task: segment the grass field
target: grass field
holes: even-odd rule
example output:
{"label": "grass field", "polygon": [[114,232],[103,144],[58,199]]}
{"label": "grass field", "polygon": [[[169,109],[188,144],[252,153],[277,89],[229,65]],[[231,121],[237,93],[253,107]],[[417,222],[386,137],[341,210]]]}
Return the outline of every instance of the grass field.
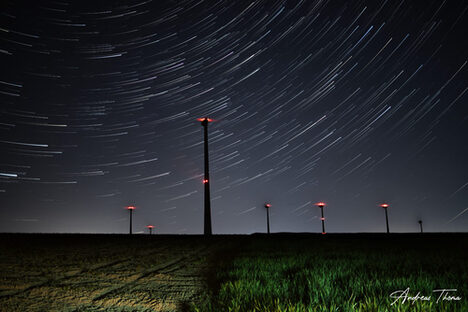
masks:
{"label": "grass field", "polygon": [[[271,237],[261,236],[250,239],[234,256],[219,260],[215,277],[212,282],[211,293],[205,296],[203,303],[194,306],[194,311],[456,311],[468,311],[468,238],[465,234],[385,235],[372,234],[336,235],[331,234],[326,236],[314,235],[276,235]],[[432,292],[439,289],[458,289],[447,295],[462,297],[459,301],[437,300],[440,294]],[[419,291],[421,296],[432,296],[431,300],[409,300],[409,297],[415,297]],[[409,288],[407,300],[403,301],[405,295],[401,292],[393,294],[395,298],[390,298],[391,293]]]}
{"label": "grass field", "polygon": [[[331,234],[323,235],[289,234],[230,236],[217,236],[207,239],[200,236],[120,235],[62,235],[0,234],[0,311],[279,311],[468,311],[468,234],[397,234],[393,235],[367,234]],[[440,293],[432,293],[438,289],[458,289],[447,294],[461,300],[437,300]],[[407,300],[391,298],[390,293],[410,288]],[[429,301],[410,299],[420,292],[419,296],[432,296]]]}

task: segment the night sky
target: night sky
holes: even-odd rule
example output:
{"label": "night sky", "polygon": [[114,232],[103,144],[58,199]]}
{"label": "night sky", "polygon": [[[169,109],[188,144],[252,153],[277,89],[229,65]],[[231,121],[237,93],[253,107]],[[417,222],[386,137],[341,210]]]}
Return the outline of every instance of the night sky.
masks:
{"label": "night sky", "polygon": [[144,232],[146,224],[155,224],[154,233],[202,234],[203,228],[203,129],[196,118],[207,116],[217,120],[209,125],[213,233],[250,233],[266,231],[265,202],[271,202],[271,232],[321,232],[319,209],[313,204],[324,200],[327,232],[385,232],[385,214],[379,204],[387,201],[391,232],[419,232],[418,220],[422,219],[425,231],[464,231],[468,230],[468,128],[467,1],[153,1],[56,1],[2,2],[0,25],[0,110],[0,232],[45,232],[128,233],[128,205],[135,205],[133,232]]}

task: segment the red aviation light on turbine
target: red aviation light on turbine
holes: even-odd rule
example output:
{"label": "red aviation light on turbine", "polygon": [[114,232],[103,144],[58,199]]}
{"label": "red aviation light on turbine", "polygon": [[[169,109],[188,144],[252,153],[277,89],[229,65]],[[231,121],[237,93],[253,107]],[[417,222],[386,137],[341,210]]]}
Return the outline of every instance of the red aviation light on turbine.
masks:
{"label": "red aviation light on turbine", "polygon": [[323,202],[318,202],[320,203],[316,203],[315,205],[321,208],[322,208],[327,205]]}
{"label": "red aviation light on turbine", "polygon": [[208,179],[204,179],[203,182],[205,184],[209,182]]}
{"label": "red aviation light on turbine", "polygon": [[205,117],[203,118],[197,118],[197,121],[202,122],[206,120],[208,122],[213,122],[214,120],[210,118]]}
{"label": "red aviation light on turbine", "polygon": [[152,225],[148,225],[146,226],[149,230],[149,234],[152,235],[152,233],[154,226]]}
{"label": "red aviation light on turbine", "polygon": [[383,208],[387,208],[390,206],[388,204],[384,203],[379,206]]}
{"label": "red aviation light on turbine", "polygon": [[267,203],[265,203],[264,207],[268,209],[269,208],[271,207],[271,204]]}
{"label": "red aviation light on turbine", "polygon": [[127,206],[126,209],[129,210],[135,210],[136,207],[134,206]]}

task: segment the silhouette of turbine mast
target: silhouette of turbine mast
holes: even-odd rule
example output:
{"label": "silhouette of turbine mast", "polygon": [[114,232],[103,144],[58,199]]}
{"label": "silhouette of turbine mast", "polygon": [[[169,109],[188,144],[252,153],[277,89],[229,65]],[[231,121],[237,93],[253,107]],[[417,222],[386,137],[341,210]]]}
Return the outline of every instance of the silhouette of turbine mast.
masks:
{"label": "silhouette of turbine mast", "polygon": [[379,206],[385,209],[386,224],[386,228],[388,234],[389,233],[389,229],[388,214],[387,209],[389,206],[388,204],[384,203]]}
{"label": "silhouette of turbine mast", "polygon": [[271,205],[272,204],[266,203],[265,203],[264,207],[266,208],[267,214],[267,234],[270,234],[270,225],[269,212]]}
{"label": "silhouette of turbine mast", "polygon": [[204,117],[206,118],[199,118],[196,120],[200,121],[204,129],[204,181],[203,179],[204,187],[204,235],[212,235],[211,214],[210,192],[209,181],[210,183],[209,174],[209,161],[208,138],[208,123],[213,121],[212,119]]}
{"label": "silhouette of turbine mast", "polygon": [[149,235],[152,235],[152,231],[154,227],[153,225],[148,225],[146,226],[149,230]]}
{"label": "silhouette of turbine mast", "polygon": [[130,213],[129,226],[129,233],[131,236],[132,232],[132,216],[133,210],[136,208],[133,206],[127,206],[126,208],[129,212]]}
{"label": "silhouette of turbine mast", "polygon": [[325,221],[323,207],[324,209],[325,204],[324,202],[320,202],[315,204],[316,206],[320,207],[321,211],[321,216],[322,230],[322,234],[326,234],[325,229]]}

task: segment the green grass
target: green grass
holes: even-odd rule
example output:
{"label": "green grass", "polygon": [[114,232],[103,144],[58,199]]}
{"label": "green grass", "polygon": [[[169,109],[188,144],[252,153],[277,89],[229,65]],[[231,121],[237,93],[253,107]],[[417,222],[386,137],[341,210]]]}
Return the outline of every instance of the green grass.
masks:
{"label": "green grass", "polygon": [[[191,307],[195,311],[330,311],[468,311],[468,293],[467,236],[447,235],[398,235],[389,237],[376,235],[298,236],[260,236],[248,240],[236,255],[227,257],[218,264],[212,286],[212,291],[207,294],[201,302]],[[390,298],[390,293],[410,287],[409,296],[422,295],[432,295],[432,301],[398,302],[391,306],[394,299]],[[436,303],[438,294],[432,294],[433,289],[456,288],[458,292],[451,294],[461,297],[460,301],[444,301]]]}

